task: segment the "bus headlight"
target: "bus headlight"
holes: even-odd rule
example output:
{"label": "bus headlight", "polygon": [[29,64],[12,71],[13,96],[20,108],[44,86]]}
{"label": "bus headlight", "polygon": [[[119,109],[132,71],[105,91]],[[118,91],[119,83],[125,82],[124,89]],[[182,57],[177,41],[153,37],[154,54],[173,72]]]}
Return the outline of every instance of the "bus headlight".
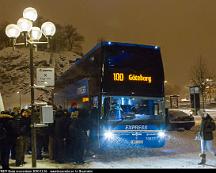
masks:
{"label": "bus headlight", "polygon": [[110,140],[114,138],[114,134],[110,131],[106,131],[104,134],[105,139],[106,139]]}
{"label": "bus headlight", "polygon": [[158,135],[160,138],[164,138],[165,136],[165,132],[161,131],[159,133],[158,131]]}

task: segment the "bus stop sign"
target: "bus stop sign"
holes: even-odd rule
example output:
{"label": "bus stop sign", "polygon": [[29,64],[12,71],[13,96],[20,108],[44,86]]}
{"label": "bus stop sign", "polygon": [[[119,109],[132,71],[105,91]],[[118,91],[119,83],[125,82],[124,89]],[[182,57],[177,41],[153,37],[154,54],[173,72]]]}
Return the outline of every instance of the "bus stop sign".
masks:
{"label": "bus stop sign", "polygon": [[198,86],[194,86],[190,87],[190,93],[191,107],[192,108],[195,110],[195,114],[197,115],[197,112],[200,108],[200,90]]}
{"label": "bus stop sign", "polygon": [[54,68],[37,68],[37,85],[46,86],[54,86]]}

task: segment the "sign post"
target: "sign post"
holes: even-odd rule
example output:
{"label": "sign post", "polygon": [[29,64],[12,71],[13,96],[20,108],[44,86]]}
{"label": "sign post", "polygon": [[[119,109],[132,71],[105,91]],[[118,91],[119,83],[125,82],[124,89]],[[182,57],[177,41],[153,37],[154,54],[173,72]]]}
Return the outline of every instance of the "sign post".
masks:
{"label": "sign post", "polygon": [[54,86],[54,68],[37,68],[37,85],[42,86]]}
{"label": "sign post", "polygon": [[190,88],[190,95],[191,103],[191,107],[194,108],[195,114],[196,116],[197,114],[197,112],[200,108],[200,90],[198,86],[193,86],[191,87]]}

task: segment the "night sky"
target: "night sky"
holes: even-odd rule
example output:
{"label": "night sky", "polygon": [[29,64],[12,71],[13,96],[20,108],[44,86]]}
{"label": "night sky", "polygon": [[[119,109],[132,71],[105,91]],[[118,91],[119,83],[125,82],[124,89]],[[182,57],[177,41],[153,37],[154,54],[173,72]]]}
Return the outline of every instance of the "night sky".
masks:
{"label": "night sky", "polygon": [[84,37],[86,41],[83,46],[85,53],[94,46],[99,38],[105,38],[106,40],[155,45],[159,45],[161,48],[165,71],[165,77],[168,82],[183,85],[188,81],[191,66],[195,63],[197,59],[201,56],[205,59],[209,67],[210,71],[216,72],[216,11],[216,0],[0,0],[0,21],[8,21],[12,23],[16,23],[17,19],[22,16],[22,12],[25,8],[30,6],[36,9],[40,15],[51,20],[55,23],[66,24],[73,24]]}

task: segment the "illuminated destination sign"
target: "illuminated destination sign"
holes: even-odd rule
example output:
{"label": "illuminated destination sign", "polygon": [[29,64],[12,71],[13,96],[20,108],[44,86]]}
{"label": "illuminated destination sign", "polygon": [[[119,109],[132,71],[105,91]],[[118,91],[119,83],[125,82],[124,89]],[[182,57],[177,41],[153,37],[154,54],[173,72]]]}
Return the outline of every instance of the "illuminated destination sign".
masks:
{"label": "illuminated destination sign", "polygon": [[143,82],[152,83],[152,77],[150,76],[145,76],[141,74],[137,75],[138,74],[131,74],[127,75],[126,79],[125,76],[125,74],[123,73],[113,73],[113,80],[116,81],[122,81],[126,80],[131,81],[139,81]]}
{"label": "illuminated destination sign", "polygon": [[114,81],[124,81],[124,74],[122,73],[113,73],[113,77]]}
{"label": "illuminated destination sign", "polygon": [[142,81],[150,83],[152,82],[152,78],[151,77],[143,76],[142,74],[138,75],[133,74],[129,74],[128,79],[131,81]]}

